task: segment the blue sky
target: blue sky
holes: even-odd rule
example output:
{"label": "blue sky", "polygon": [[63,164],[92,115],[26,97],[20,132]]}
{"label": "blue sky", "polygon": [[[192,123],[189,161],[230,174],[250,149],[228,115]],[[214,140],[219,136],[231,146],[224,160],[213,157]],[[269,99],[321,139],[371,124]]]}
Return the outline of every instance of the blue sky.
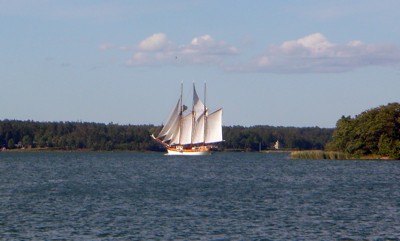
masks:
{"label": "blue sky", "polygon": [[30,0],[0,1],[0,104],[0,119],[10,119],[44,121],[80,121],[127,124],[162,124],[179,97],[180,83],[184,83],[184,99],[190,102],[192,82],[196,83],[199,96],[203,98],[203,83],[207,82],[207,101],[209,109],[224,108],[223,125],[252,125],[333,127],[342,115],[356,115],[366,110],[393,102],[400,102],[400,13],[400,1],[392,0],[316,1],[233,1],[229,0],[209,1],[186,0],[156,1],[74,1]]}

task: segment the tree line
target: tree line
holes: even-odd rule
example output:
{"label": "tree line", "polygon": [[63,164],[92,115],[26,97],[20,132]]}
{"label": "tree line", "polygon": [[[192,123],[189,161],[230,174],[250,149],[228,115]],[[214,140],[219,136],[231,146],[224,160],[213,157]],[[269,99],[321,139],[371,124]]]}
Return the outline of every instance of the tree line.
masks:
{"label": "tree line", "polygon": [[[85,122],[45,122],[10,120],[0,120],[0,147],[9,149],[18,148],[44,148],[66,150],[72,150],[85,149],[97,151],[103,150],[106,151],[118,150],[125,151],[164,151],[163,147],[152,140],[149,135],[153,133],[157,133],[161,130],[161,126],[147,125],[120,125],[112,123],[108,124]],[[260,149],[272,149],[276,141],[279,141],[281,147],[289,149],[306,150],[322,150],[330,140],[333,132],[331,128],[307,127],[302,128],[294,127],[276,127],[262,125],[258,126],[247,127],[239,126],[223,126],[223,136],[225,141],[218,145],[220,150],[234,150],[257,151]]]}
{"label": "tree line", "polygon": [[332,140],[326,147],[327,149],[331,150],[340,151],[349,154],[354,157],[359,157],[369,155],[374,155],[387,156],[394,159],[400,159],[400,103],[389,103],[389,104],[377,107],[363,112],[353,118],[349,116],[343,116],[337,122],[335,132],[334,130]]}
{"label": "tree line", "polygon": [[277,127],[261,125],[249,127],[237,126],[223,127],[223,136],[225,141],[222,146],[227,149],[242,149],[251,151],[255,151],[260,149],[273,149],[276,141],[279,141],[280,145],[283,149],[298,150],[323,150],[325,146],[331,139],[333,129],[328,128],[310,127]]}

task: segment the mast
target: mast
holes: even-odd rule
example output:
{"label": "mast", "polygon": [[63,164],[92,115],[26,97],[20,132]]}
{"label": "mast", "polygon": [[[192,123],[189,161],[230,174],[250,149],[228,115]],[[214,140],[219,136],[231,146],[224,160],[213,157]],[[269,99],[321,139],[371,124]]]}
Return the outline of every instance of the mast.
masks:
{"label": "mast", "polygon": [[[206,82],[204,82],[204,102],[203,104],[196,91],[194,81],[193,84],[193,95],[192,108],[191,112],[187,113],[183,117],[183,114],[187,108],[187,106],[183,104],[183,82],[181,82],[181,89],[179,98],[168,118],[167,122],[160,132],[157,137],[151,134],[151,137],[163,145],[168,148],[168,152],[170,153],[170,147],[177,148],[177,152],[183,153],[183,150],[190,149],[194,144],[201,152],[209,150],[208,148],[200,149],[202,145],[206,148],[206,145],[223,141],[222,136],[222,108],[219,109],[208,115],[208,109],[206,105],[207,97],[207,90]],[[192,149],[192,151],[196,152],[197,148]],[[179,146],[182,149],[178,149]]]}
{"label": "mast", "polygon": [[180,111],[178,119],[179,117],[179,138],[178,142],[180,145],[181,141],[182,129],[183,123],[182,119],[183,115],[183,102],[182,98],[183,92],[183,82],[181,82],[181,86],[180,101]]}
{"label": "mast", "polygon": [[192,106],[192,121],[191,138],[191,146],[193,143],[193,138],[195,130],[196,122],[195,107],[194,109],[195,105],[195,101],[194,96],[195,98],[195,84],[193,80],[193,89]]}
{"label": "mast", "polygon": [[204,109],[203,113],[204,123],[204,128],[203,132],[204,130],[203,139],[203,144],[205,145],[206,136],[207,128],[207,118],[206,113],[207,109],[206,104],[206,82],[204,82]]}

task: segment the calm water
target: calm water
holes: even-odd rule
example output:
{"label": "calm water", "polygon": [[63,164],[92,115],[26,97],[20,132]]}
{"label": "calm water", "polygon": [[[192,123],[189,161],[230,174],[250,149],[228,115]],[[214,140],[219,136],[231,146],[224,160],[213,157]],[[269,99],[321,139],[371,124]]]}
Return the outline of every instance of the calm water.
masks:
{"label": "calm water", "polygon": [[246,153],[219,153],[204,157],[173,157],[155,153],[150,154],[140,153],[0,153],[0,239],[88,239],[92,240],[111,239],[143,239],[204,239],[208,240],[243,239],[247,240],[262,239],[299,239],[303,240],[318,239],[380,239],[400,237],[400,161],[331,161],[289,160],[286,154]]}

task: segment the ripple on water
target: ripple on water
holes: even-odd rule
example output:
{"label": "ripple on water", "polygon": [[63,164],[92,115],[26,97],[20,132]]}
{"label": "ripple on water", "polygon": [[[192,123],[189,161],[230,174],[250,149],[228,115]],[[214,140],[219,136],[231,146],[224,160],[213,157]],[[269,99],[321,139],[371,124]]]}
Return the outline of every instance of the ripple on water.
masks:
{"label": "ripple on water", "polygon": [[204,157],[173,157],[155,153],[0,153],[0,239],[160,239],[291,239],[375,239],[396,238],[400,231],[399,211],[400,207],[400,193],[397,187],[400,180],[400,168],[397,162],[351,161],[290,161],[285,154],[245,153],[219,153]]}

